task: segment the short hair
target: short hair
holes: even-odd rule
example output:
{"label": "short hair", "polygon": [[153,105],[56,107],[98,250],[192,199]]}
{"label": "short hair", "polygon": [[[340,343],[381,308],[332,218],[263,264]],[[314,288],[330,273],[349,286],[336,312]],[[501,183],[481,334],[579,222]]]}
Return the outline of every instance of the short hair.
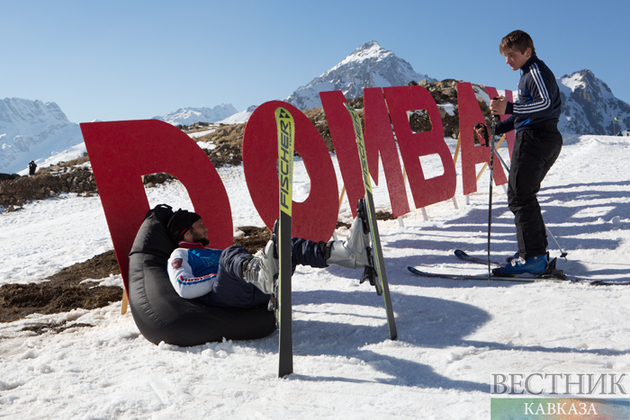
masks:
{"label": "short hair", "polygon": [[525,32],[521,30],[515,30],[510,33],[503,38],[500,43],[500,53],[503,54],[509,49],[517,51],[524,54],[527,48],[531,48],[532,55],[536,55],[533,41],[531,37]]}

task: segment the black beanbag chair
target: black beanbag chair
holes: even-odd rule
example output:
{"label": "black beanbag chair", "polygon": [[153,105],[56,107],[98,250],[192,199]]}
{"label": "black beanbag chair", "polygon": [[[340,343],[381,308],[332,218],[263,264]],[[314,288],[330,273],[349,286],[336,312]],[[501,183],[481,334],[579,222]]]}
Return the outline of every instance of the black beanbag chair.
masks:
{"label": "black beanbag chair", "polygon": [[275,331],[275,321],[273,313],[264,306],[252,308],[236,308],[210,307],[195,299],[189,300],[181,298],[175,291],[170,282],[167,272],[167,260],[176,246],[171,239],[166,229],[166,224],[173,213],[169,206],[159,205],[148,212],[137,234],[130,253],[128,294],[131,311],[135,322],[140,331],[146,339],[156,344],[162,342],[182,346],[191,346],[228,339],[241,340],[256,339],[264,337]]}

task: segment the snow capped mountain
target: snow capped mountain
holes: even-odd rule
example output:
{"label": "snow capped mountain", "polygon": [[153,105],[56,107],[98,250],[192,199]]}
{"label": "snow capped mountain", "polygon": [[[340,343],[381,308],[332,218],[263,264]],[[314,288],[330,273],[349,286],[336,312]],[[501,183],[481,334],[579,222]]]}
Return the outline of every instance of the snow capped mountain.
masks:
{"label": "snow capped mountain", "polygon": [[[614,96],[609,87],[589,70],[585,69],[557,79],[561,92],[562,100],[562,113],[559,124],[560,131],[575,134],[595,134],[614,135],[630,126],[630,105]],[[617,118],[618,122],[612,119]]]}
{"label": "snow capped mountain", "polygon": [[239,112],[232,115],[225,119],[218,121],[218,123],[227,124],[241,124],[246,122],[257,107],[257,105],[253,105],[248,107],[245,111]]}
{"label": "snow capped mountain", "polygon": [[173,125],[191,125],[197,122],[217,122],[225,119],[239,112],[230,104],[225,103],[211,108],[206,107],[200,108],[182,108],[170,113],[165,116],[157,116],[153,118],[164,121]]}
{"label": "snow capped mountain", "polygon": [[[69,121],[58,105],[52,102],[45,103],[39,100],[30,100],[15,98],[6,98],[0,101],[0,172],[5,173],[25,172],[29,161],[34,160],[40,167],[47,158],[79,144],[83,141],[79,126]],[[80,156],[86,149],[75,148],[72,158]]]}
{"label": "snow capped mountain", "polygon": [[299,88],[284,100],[300,109],[305,110],[321,106],[319,92],[341,90],[347,99],[363,96],[363,88],[376,87],[403,86],[412,81],[419,81],[425,79],[431,82],[436,80],[425,75],[416,73],[408,62],[397,57],[392,51],[383,49],[375,40],[363,44],[333,68],[313,80],[308,84]]}

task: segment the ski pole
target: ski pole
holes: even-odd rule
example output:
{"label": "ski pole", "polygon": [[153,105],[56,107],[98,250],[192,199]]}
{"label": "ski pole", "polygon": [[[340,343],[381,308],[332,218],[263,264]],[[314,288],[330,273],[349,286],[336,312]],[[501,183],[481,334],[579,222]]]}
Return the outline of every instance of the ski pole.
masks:
{"label": "ski pole", "polygon": [[[492,212],[493,179],[494,159],[494,142],[496,131],[497,120],[501,121],[499,115],[493,115],[492,126],[492,133],[490,139],[489,145],[491,150],[490,157],[489,174],[490,172],[489,187],[489,200],[488,223],[488,284],[491,284],[492,267],[491,256],[491,234]],[[488,146],[488,141],[486,141],[486,146]]]}
{"label": "ski pole", "polygon": [[[565,252],[552,233],[546,225],[545,224],[545,228],[547,233],[551,238],[556,245],[556,247],[560,250],[561,254],[561,258],[567,258],[565,257],[569,254]],[[510,168],[499,153],[496,153],[496,154],[503,166],[509,174]]]}

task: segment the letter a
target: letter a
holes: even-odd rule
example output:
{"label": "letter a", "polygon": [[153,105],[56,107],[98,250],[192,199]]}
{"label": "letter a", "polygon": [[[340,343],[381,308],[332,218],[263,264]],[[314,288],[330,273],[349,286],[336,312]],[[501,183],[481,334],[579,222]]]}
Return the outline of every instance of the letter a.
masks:
{"label": "letter a", "polygon": [[[477,122],[483,122],[484,120],[472,87],[471,83],[457,83],[461,152],[463,194],[466,195],[477,191],[475,164],[485,162],[490,163],[490,148],[480,145],[475,147],[474,140],[474,127]],[[498,159],[495,159],[493,174],[493,178],[496,185],[502,185],[508,182]]]}

